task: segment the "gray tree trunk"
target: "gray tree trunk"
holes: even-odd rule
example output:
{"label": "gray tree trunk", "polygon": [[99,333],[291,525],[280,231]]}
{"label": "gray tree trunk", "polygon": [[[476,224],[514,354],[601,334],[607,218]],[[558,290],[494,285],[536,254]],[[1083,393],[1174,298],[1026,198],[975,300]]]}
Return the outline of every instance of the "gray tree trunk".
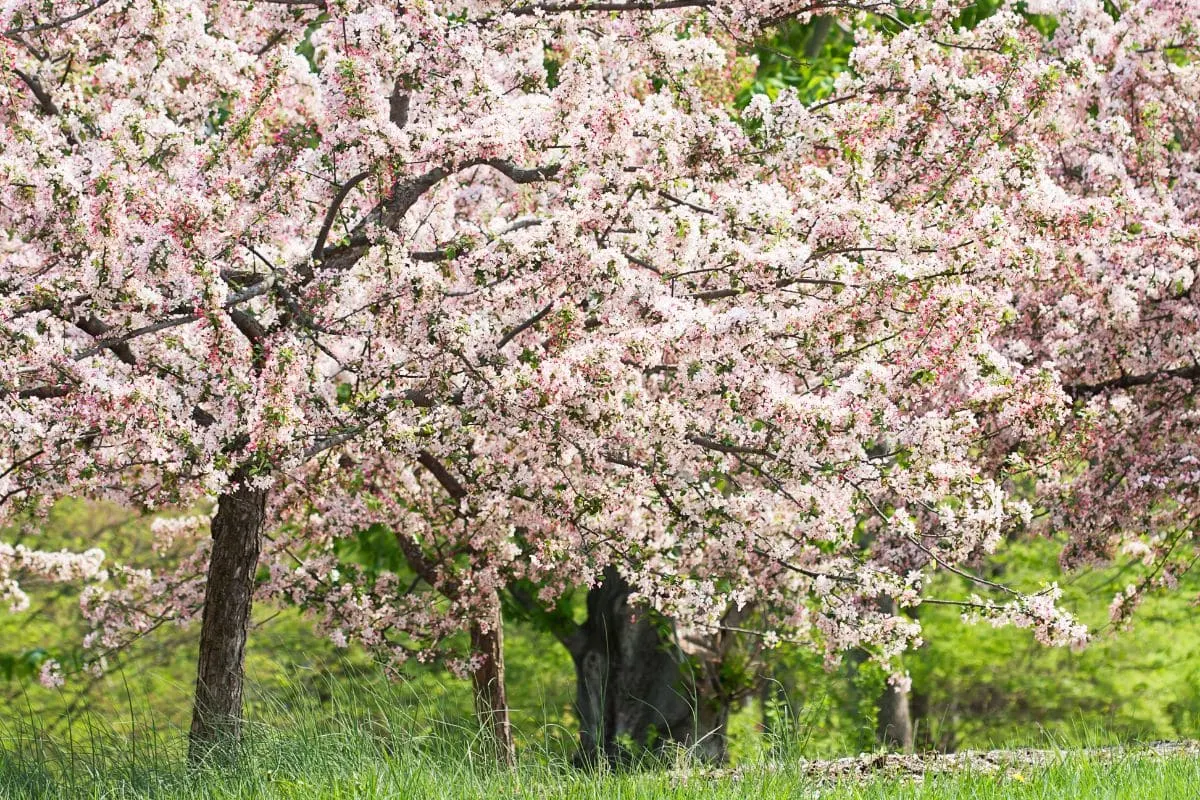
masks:
{"label": "gray tree trunk", "polygon": [[189,743],[189,759],[194,763],[204,760],[217,749],[235,747],[240,737],[242,721],[245,647],[250,618],[255,577],[265,516],[266,490],[242,485],[219,497],[217,512],[211,524],[212,552],[208,569],[201,631],[194,704]]}
{"label": "gray tree trunk", "polygon": [[[885,683],[882,691],[874,701],[876,716],[875,740],[877,744],[891,750],[913,752],[913,728],[909,692],[898,690],[890,684]],[[857,648],[848,652],[846,658],[851,688],[849,699],[849,709],[858,710],[861,697],[855,677],[868,657],[867,651]],[[878,608],[885,613],[896,615],[897,607],[893,598],[882,596],[877,600]],[[862,742],[863,747],[868,746],[868,742]]]}
{"label": "gray tree trunk", "polygon": [[810,23],[810,33],[804,44],[803,56],[807,60],[814,60],[821,52],[833,25],[832,17],[825,15],[813,17]]}
{"label": "gray tree trunk", "polygon": [[[890,750],[896,750],[906,753],[913,752],[913,728],[909,694],[908,690],[901,690],[889,683],[885,685],[884,690],[878,702],[877,733],[879,743]],[[881,611],[895,615],[898,611],[894,598],[887,597],[880,600]]]}
{"label": "gray tree trunk", "polygon": [[903,691],[889,684],[885,688],[879,701],[877,734],[880,744],[889,749],[909,753],[913,752],[913,729],[911,717],[908,691]]}
{"label": "gray tree trunk", "polygon": [[487,630],[477,623],[470,626],[471,647],[474,655],[482,659],[479,666],[471,675],[477,717],[495,749],[496,755],[501,764],[508,766],[515,764],[515,749],[509,716],[509,708],[506,695],[503,648],[503,625],[498,597],[494,606],[494,614],[487,621]]}
{"label": "gray tree trunk", "polygon": [[601,585],[589,591],[587,602],[588,619],[565,641],[575,663],[577,678],[576,710],[580,721],[580,748],[576,761],[589,766],[605,761],[616,766],[640,754],[660,752],[668,743],[678,743],[705,760],[721,763],[726,756],[726,727],[730,703],[718,693],[717,664],[710,659],[689,659],[677,641],[671,624],[629,604],[630,586],[610,567]]}

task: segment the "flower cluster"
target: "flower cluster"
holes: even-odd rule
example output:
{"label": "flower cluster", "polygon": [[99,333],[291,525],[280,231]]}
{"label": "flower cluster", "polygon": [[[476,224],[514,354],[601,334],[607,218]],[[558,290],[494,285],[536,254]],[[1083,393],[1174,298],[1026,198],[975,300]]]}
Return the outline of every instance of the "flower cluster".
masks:
{"label": "flower cluster", "polygon": [[102,582],[108,578],[103,566],[104,554],[101,550],[93,548],[81,553],[65,551],[53,552],[32,550],[21,544],[14,546],[0,542],[0,602],[8,602],[10,611],[17,612],[27,610],[30,602],[28,596],[21,588],[18,578],[35,578],[50,582],[79,583],[94,581]]}
{"label": "flower cluster", "polygon": [[1200,432],[1194,400],[1199,375],[1200,317],[1196,307],[1197,245],[1200,241],[1200,136],[1194,124],[1200,104],[1200,34],[1193,23],[1200,8],[1195,2],[1136,2],[1115,19],[1100,2],[1051,2],[1028,6],[1059,21],[1052,38],[1041,46],[1063,58],[1063,93],[1047,102],[1052,135],[1027,143],[1029,158],[1044,166],[1037,188],[1042,208],[1026,218],[1041,234],[1030,239],[1023,254],[1033,277],[1013,288],[1003,347],[1023,363],[1051,370],[1075,406],[1053,440],[1067,448],[1048,453],[1034,441],[1026,446],[1031,472],[1038,480],[1051,525],[1071,534],[1062,559],[1067,566],[1124,558],[1146,565],[1141,577],[1112,600],[1113,622],[1123,622],[1150,588],[1171,589],[1197,559],[1195,504],[1200,498]]}

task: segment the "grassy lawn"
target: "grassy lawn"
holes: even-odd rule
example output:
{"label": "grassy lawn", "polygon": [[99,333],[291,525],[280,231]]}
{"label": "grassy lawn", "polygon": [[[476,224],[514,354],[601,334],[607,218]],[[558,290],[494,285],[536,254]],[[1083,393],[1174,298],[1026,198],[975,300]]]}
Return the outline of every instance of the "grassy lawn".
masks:
{"label": "grassy lawn", "polygon": [[882,771],[862,779],[825,777],[833,765],[799,760],[757,761],[733,769],[711,770],[680,760],[624,772],[584,773],[546,755],[526,752],[517,768],[505,771],[494,767],[469,731],[448,726],[416,738],[390,727],[399,720],[356,721],[346,717],[337,727],[308,728],[300,721],[286,729],[251,728],[241,759],[235,764],[188,770],[182,756],[183,735],[171,731],[137,745],[96,727],[88,740],[52,745],[32,731],[9,732],[0,754],[0,798],[51,800],[138,798],[274,798],[293,800],[348,800],[352,798],[594,798],[601,800],[668,798],[799,798],[827,800],[939,800],[949,798],[1177,800],[1200,797],[1200,757],[1159,755],[1136,747],[1117,757],[1065,750],[1038,767],[1014,765],[990,772],[969,769],[915,777]]}
{"label": "grassy lawn", "polygon": [[[0,615],[0,799],[201,798],[707,798],[934,799],[947,798],[1142,798],[1200,799],[1200,756],[1162,756],[1134,747],[1118,758],[1099,757],[1078,747],[1200,737],[1200,648],[1190,591],[1149,599],[1132,632],[1102,631],[1111,594],[1127,577],[1116,567],[1077,575],[1047,574],[1049,542],[1014,545],[989,565],[993,576],[1029,585],[1047,577],[1062,581],[1073,606],[1098,630],[1097,642],[1081,653],[1037,647],[1025,631],[962,625],[953,609],[921,608],[930,643],[906,660],[925,711],[917,726],[923,746],[982,749],[1030,745],[1063,749],[1041,766],[1016,765],[990,772],[972,767],[915,778],[886,771],[855,780],[829,778],[842,771],[806,759],[836,757],[874,747],[873,702],[881,677],[822,669],[820,655],[779,650],[774,668],[791,676],[796,716],[792,737],[773,741],[760,730],[764,711],[753,701],[735,712],[730,722],[731,769],[712,771],[679,761],[622,774],[577,772],[567,763],[577,741],[573,711],[574,671],[568,654],[551,637],[516,619],[505,627],[509,683],[521,763],[512,771],[495,770],[474,734],[469,687],[438,668],[416,666],[395,684],[363,652],[337,650],[294,611],[260,603],[248,650],[248,745],[236,766],[189,772],[183,755],[194,677],[197,627],[165,626],[137,644],[100,680],[76,676],[59,690],[44,689],[35,680],[39,662],[48,656],[72,665],[85,630],[79,620],[77,590],[69,586],[36,587],[34,608],[23,614]],[[145,520],[111,508],[70,502],[58,505],[37,539],[54,549],[100,542],[116,560],[144,563],[152,559]]]}

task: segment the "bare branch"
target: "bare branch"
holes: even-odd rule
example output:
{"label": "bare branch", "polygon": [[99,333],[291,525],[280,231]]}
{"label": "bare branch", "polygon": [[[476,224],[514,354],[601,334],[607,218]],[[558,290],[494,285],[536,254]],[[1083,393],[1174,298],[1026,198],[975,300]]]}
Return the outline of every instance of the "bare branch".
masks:
{"label": "bare branch", "polygon": [[[267,333],[261,324],[250,314],[237,308],[229,309],[229,314],[236,327],[252,345],[258,345],[266,338]],[[259,360],[257,355],[255,361]]]}
{"label": "bare branch", "polygon": [[[16,68],[12,68],[13,72],[27,85],[37,100],[44,114],[62,119],[61,111],[36,76],[30,75]],[[77,138],[69,131],[64,131],[64,135],[69,143],[74,146],[79,144]]]}
{"label": "bare branch", "polygon": [[1063,385],[1063,389],[1074,398],[1078,399],[1091,397],[1111,390],[1132,388],[1149,385],[1165,379],[1200,380],[1200,364],[1195,364],[1187,367],[1162,369],[1140,374],[1125,375],[1091,384],[1080,383]]}
{"label": "bare branch", "polygon": [[[845,287],[849,285],[841,281],[825,279],[792,277],[776,281],[771,288],[776,289],[783,289],[793,285],[806,285],[840,287]],[[712,290],[697,292],[690,295],[693,299],[704,300],[712,300],[738,296],[751,293],[752,289],[745,289],[725,288],[727,289]]]}
{"label": "bare branch", "polygon": [[650,262],[625,251],[622,251],[622,255],[631,263],[661,275],[661,270]]}
{"label": "bare branch", "polygon": [[41,84],[39,79],[35,76],[28,74],[17,68],[12,68],[12,72],[18,76],[30,89],[39,103],[43,112],[49,116],[59,116],[60,112],[53,100]]}
{"label": "bare branch", "polygon": [[715,210],[700,206],[672,195],[665,191],[660,190],[656,193],[661,197],[677,205],[683,206],[706,215],[715,215]]}
{"label": "bare branch", "polygon": [[[139,337],[151,334],[197,321],[200,317],[194,314],[183,314],[138,328],[121,335],[100,340],[96,345],[73,356],[73,360],[79,361],[97,354],[106,349],[110,349]],[[274,278],[269,278],[229,296],[223,307],[230,310],[247,301],[270,291]]]}
{"label": "bare branch", "polygon": [[[100,339],[112,328],[94,315],[77,321],[74,325],[95,338]],[[129,365],[134,365],[137,361],[127,342],[118,342],[107,346],[121,361]]]}
{"label": "bare branch", "polygon": [[427,469],[442,486],[453,499],[459,500],[467,496],[467,491],[462,485],[437,458],[427,451],[423,450],[419,453],[418,462]]}
{"label": "bare branch", "polygon": [[487,165],[500,172],[517,184],[524,184],[552,180],[559,170],[558,164],[546,167],[524,168],[518,166],[509,161],[502,159],[490,159],[485,161],[475,162]]}
{"label": "bare branch", "polygon": [[[72,391],[72,387],[64,385],[58,385],[54,386],[42,386],[19,390],[16,395],[22,399],[32,398],[37,399],[51,399],[64,397]],[[1,392],[0,396],[4,396]]]}
{"label": "bare branch", "polygon": [[773,453],[762,448],[758,448],[727,444],[707,437],[692,434],[685,437],[687,441],[708,450],[735,455],[755,455],[767,457],[774,457]]}
{"label": "bare branch", "polygon": [[402,129],[407,125],[410,105],[410,95],[404,92],[401,80],[398,78],[394,84],[393,92],[389,99],[389,119],[393,124]]}
{"label": "bare branch", "polygon": [[553,310],[554,302],[550,302],[532,317],[512,328],[504,334],[496,346],[496,350],[501,350],[519,334],[535,325],[543,319]]}
{"label": "bare branch", "polygon": [[110,0],[98,0],[95,4],[74,14],[44,23],[36,24],[29,26],[14,28],[3,31],[3,36],[12,37],[23,34],[55,29],[63,26],[88,15],[107,4]]}
{"label": "bare branch", "polygon": [[[452,173],[449,168],[438,166],[418,176],[397,181],[392,187],[390,196],[362,219],[352,230],[349,244],[332,250],[327,253],[323,262],[325,268],[339,271],[349,269],[367,252],[370,244],[366,234],[371,224],[378,224],[387,229],[396,229],[404,216],[426,193]],[[552,179],[559,169],[557,165],[533,168],[524,168],[502,159],[476,159],[456,167],[456,171],[484,165],[490,166],[518,184],[523,184]],[[297,270],[306,281],[312,279],[312,269],[306,265]]]}
{"label": "bare branch", "polygon": [[76,354],[72,357],[74,361],[80,361],[98,354],[107,349],[111,350],[136,338],[194,322],[200,318],[193,314],[189,314],[170,318],[135,329],[119,336],[107,338],[99,341],[95,346],[88,348]]}
{"label": "bare branch", "polygon": [[712,0],[666,0],[662,2],[652,2],[645,0],[633,0],[629,2],[591,2],[536,3],[506,9],[503,13],[518,16],[531,15],[537,13],[555,14],[581,11],[597,13],[614,12],[651,12],[687,8],[707,8],[713,4]]}
{"label": "bare branch", "polygon": [[458,595],[460,585],[457,580],[447,577],[439,580],[439,576],[419,544],[405,532],[400,530],[394,530],[397,543],[409,565],[418,576],[428,584],[437,588],[446,598],[453,599]]}
{"label": "bare branch", "polygon": [[319,261],[324,259],[324,253],[326,241],[342,204],[351,191],[360,183],[370,175],[369,171],[363,171],[342,184],[328,208],[312,252],[313,258]]}

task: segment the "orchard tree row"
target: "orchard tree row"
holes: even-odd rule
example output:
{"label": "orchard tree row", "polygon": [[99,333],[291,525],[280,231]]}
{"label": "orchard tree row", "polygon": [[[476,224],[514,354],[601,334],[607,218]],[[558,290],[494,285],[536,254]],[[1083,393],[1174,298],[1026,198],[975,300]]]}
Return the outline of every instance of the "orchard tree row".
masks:
{"label": "orchard tree row", "polygon": [[[202,620],[191,744],[196,759],[239,735],[249,612],[257,597],[298,604],[338,643],[366,646],[395,671],[410,659],[438,659],[473,681],[478,711],[505,761],[512,758],[502,659],[502,606],[541,619],[576,658],[584,757],[614,757],[619,739],[662,719],[694,717],[688,702],[661,698],[687,669],[661,642],[673,632],[705,666],[687,679],[703,694],[733,634],[871,656],[905,689],[899,655],[922,635],[908,610],[933,601],[961,605],[965,615],[1028,628],[1046,645],[1083,644],[1088,632],[1056,604],[1057,587],[1004,587],[974,573],[977,562],[1017,531],[1069,531],[1066,565],[1136,553],[1149,567],[1112,604],[1117,621],[1193,564],[1200,464],[1195,393],[1200,372],[1196,287],[1200,214],[1198,0],[1037,0],[984,9],[947,3],[630,0],[571,2],[288,0],[12,0],[0,6],[0,521],[29,517],[69,494],[149,509],[215,507],[209,516],[157,523],[160,544],[191,542],[187,558],[148,572],[105,563],[101,552],[53,553],[0,544],[0,595],[19,611],[24,576],[83,582],[89,668],[99,670],[130,641],[169,620]],[[832,26],[854,43],[845,66],[818,95],[788,87],[737,99],[755,69],[752,45],[781,25],[806,25],[813,52],[764,58],[815,57]],[[369,531],[391,537],[403,563],[368,569],[338,545]],[[975,579],[979,597],[931,598],[926,584],[939,570]],[[560,602],[589,587],[588,620],[576,625]],[[720,750],[716,717],[682,726]]]}

